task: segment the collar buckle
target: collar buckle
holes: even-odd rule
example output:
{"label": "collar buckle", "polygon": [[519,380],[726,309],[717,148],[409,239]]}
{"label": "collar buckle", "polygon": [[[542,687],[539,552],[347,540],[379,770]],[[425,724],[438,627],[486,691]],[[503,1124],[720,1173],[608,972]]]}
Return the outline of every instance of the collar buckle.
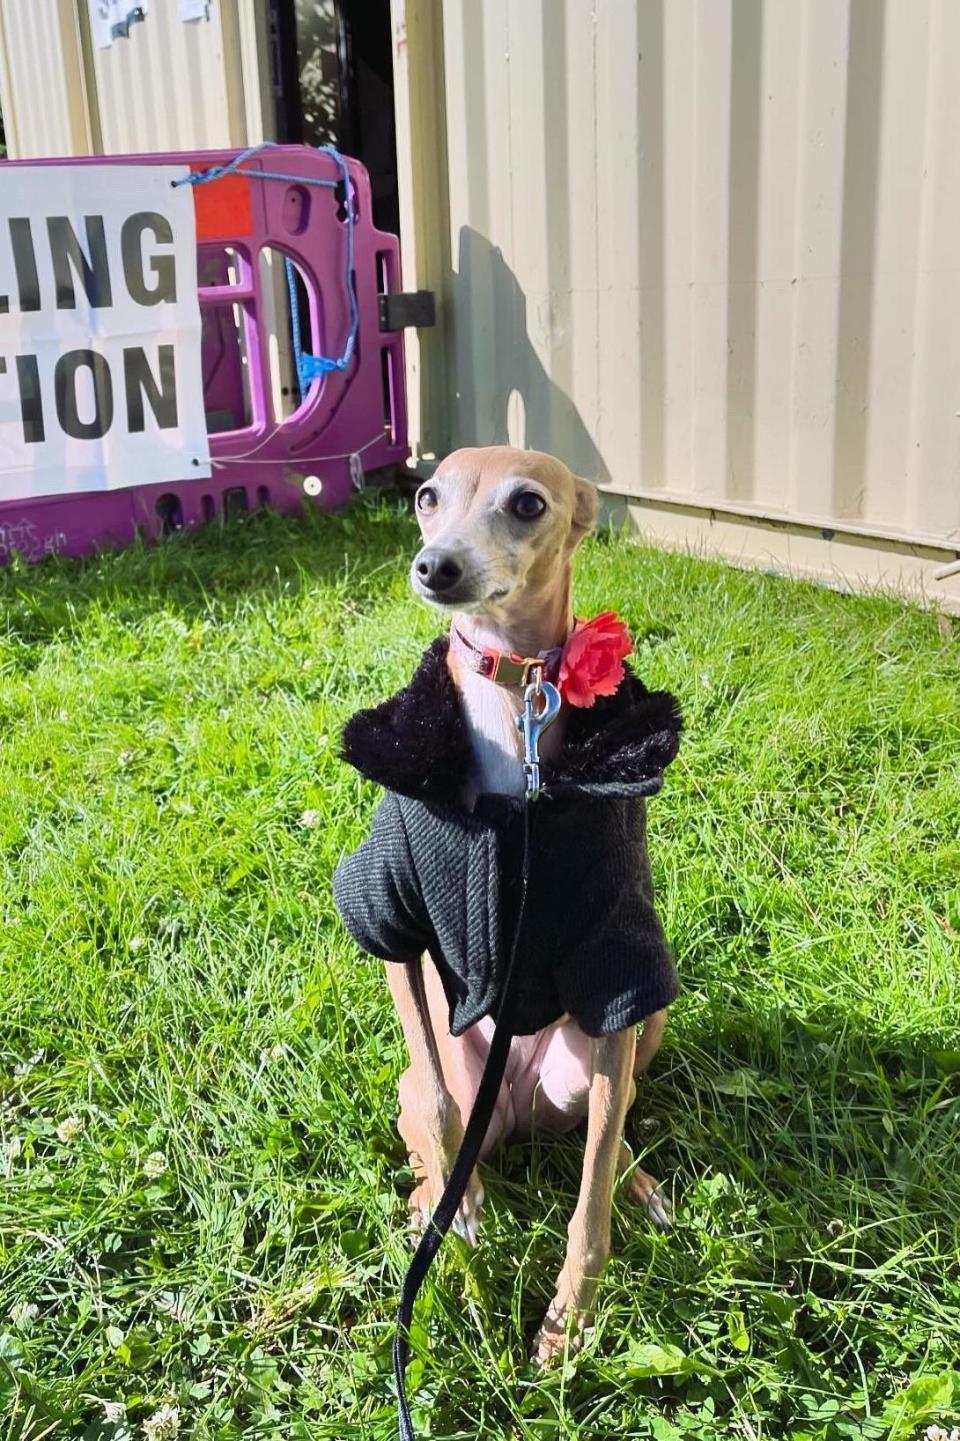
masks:
{"label": "collar buckle", "polygon": [[488,678],[502,685],[513,686],[527,686],[531,680],[531,672],[538,671],[542,673],[544,663],[541,657],[528,658],[506,653],[485,651],[491,662],[491,669],[487,672]]}
{"label": "collar buckle", "polygon": [[500,685],[510,687],[527,687],[533,680],[554,677],[559,668],[563,647],[559,646],[538,656],[528,657],[499,651],[490,647],[481,647],[468,640],[455,625],[451,627],[450,644],[455,651],[474,672]]}

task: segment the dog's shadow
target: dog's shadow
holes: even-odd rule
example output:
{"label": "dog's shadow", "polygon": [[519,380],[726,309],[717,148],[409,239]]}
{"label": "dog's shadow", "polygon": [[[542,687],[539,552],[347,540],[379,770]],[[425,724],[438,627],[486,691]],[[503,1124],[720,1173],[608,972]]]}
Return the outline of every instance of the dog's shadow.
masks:
{"label": "dog's shadow", "polygon": [[[556,454],[576,473],[603,485],[612,480],[605,459],[574,402],[548,371],[530,335],[531,315],[527,297],[499,249],[480,233],[466,225],[460,229],[457,270],[447,270],[441,314],[440,344],[425,356],[424,388],[432,404],[453,423],[437,428],[438,450],[458,445],[512,444]],[[573,368],[572,339],[568,328],[550,314],[554,299],[546,296],[539,305],[537,328],[559,369]]]}

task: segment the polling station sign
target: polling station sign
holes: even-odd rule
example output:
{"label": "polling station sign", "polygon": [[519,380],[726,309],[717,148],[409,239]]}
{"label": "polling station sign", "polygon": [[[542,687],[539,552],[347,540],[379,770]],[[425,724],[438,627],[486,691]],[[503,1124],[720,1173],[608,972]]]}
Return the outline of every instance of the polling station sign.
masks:
{"label": "polling station sign", "polygon": [[209,453],[204,414],[194,208],[191,186],[173,184],[188,173],[186,167],[117,165],[0,166],[0,501],[108,489],[210,476]]}

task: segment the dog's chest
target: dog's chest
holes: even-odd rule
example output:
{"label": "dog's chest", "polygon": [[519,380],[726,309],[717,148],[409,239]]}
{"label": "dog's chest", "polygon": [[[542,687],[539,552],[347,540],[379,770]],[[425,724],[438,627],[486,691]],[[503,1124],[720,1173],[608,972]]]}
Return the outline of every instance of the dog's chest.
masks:
{"label": "dog's chest", "polygon": [[[473,765],[469,787],[474,796],[482,794],[505,794],[521,798],[525,788],[522,742],[517,722],[523,703],[521,690],[499,686],[470,671],[458,675],[463,711],[473,751]],[[540,748],[542,762],[548,763],[558,755],[562,743],[563,712],[542,738]]]}

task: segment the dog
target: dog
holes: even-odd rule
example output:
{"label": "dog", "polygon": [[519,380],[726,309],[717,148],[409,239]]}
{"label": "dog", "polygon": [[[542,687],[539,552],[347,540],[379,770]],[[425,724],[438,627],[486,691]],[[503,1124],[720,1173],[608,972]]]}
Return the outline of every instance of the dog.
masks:
{"label": "dog", "polygon": [[[408,689],[379,708],[356,716],[345,731],[344,754],[365,774],[407,797],[405,818],[378,816],[373,836],[336,873],[337,900],[349,928],[365,948],[387,959],[387,978],[410,1058],[399,1087],[399,1127],[416,1181],[409,1205],[421,1224],[428,1220],[450,1175],[488,1052],[494,1024],[478,996],[488,982],[457,974],[458,939],[448,937],[446,908],[475,882],[453,877],[466,848],[478,839],[469,817],[515,813],[526,786],[518,718],[534,667],[562,655],[574,631],[570,575],[577,546],[595,528],[597,489],[548,454],[504,447],[457,450],[418,489],[415,505],[423,542],[409,573],[416,596],[451,619],[450,642],[436,643]],[[576,951],[559,966],[559,980],[531,983],[528,1026],[513,1038],[507,1072],[480,1156],[531,1130],[565,1132],[587,1121],[582,1177],[555,1292],[534,1345],[541,1364],[582,1340],[610,1248],[612,1199],[619,1175],[657,1227],[670,1228],[671,1208],[656,1179],[634,1165],[623,1131],[637,1083],[659,1049],[676,981],[652,907],[641,802],[617,800],[623,790],[652,795],[675,752],[680,723],[672,696],[649,693],[631,676],[613,699],[597,703],[597,718],[564,702],[557,722],[544,733],[540,759],[547,777],[569,770],[568,787],[586,780],[611,787],[611,824],[619,837],[615,871],[620,876],[624,844],[637,845],[637,908],[622,913],[645,937],[637,960],[616,939],[617,962],[607,1011],[596,1011],[589,992],[591,974],[601,974],[604,952],[595,927],[585,928],[581,947],[596,947],[579,970]],[[596,855],[594,840],[580,842],[587,810],[563,804],[561,784],[552,815],[568,817],[550,866],[568,892]],[[577,926],[548,899],[539,907],[544,921],[519,952],[540,944],[540,977],[547,977],[558,937]],[[455,1228],[475,1244],[484,1196],[481,1177],[474,1171]],[[418,848],[439,874],[414,886],[408,860]],[[440,823],[441,800],[451,824],[463,827],[461,840],[414,829]],[[641,982],[621,980],[631,965],[646,969]],[[444,798],[438,788],[448,774],[455,791]],[[393,856],[389,875],[380,857]]]}

